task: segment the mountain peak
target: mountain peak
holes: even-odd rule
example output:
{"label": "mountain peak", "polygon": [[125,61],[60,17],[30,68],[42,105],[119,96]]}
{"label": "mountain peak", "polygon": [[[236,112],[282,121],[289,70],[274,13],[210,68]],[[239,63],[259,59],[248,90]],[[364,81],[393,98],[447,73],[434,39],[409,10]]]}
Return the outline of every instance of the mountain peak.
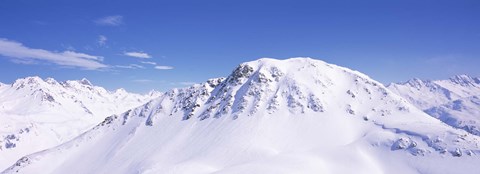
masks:
{"label": "mountain peak", "polygon": [[[463,154],[474,155],[479,153],[476,137],[463,131],[456,130],[427,115],[397,95],[392,93],[379,83],[363,74],[349,69],[308,58],[297,58],[283,60],[263,59],[240,64],[225,80],[219,78],[185,88],[171,90],[143,105],[119,115],[112,115],[93,128],[65,144],[24,157],[7,169],[5,173],[38,173],[38,166],[47,166],[43,173],[65,173],[73,168],[82,169],[82,173],[174,173],[180,168],[189,168],[183,173],[192,173],[201,168],[214,168],[203,173],[236,171],[248,173],[254,170],[240,171],[245,168],[273,163],[275,169],[293,161],[295,166],[291,173],[313,173],[314,170],[297,172],[298,164],[311,163],[312,168],[318,166],[319,159],[342,160],[337,166],[344,165],[343,160],[350,161],[354,159],[359,166],[370,165],[371,161],[384,161],[390,159],[414,160],[411,164],[420,164],[425,160],[422,156],[442,158],[450,153],[453,157],[459,157]],[[371,171],[363,171],[359,173],[390,173],[399,171],[378,171],[380,164],[374,164]],[[282,169],[263,172],[265,173],[281,173]],[[261,163],[246,163],[246,159],[256,161],[260,159]],[[338,172],[331,173],[353,173],[356,171]],[[142,152],[138,154],[138,147],[142,147]],[[314,156],[304,158],[308,153]],[[115,158],[105,158],[113,154]],[[377,156],[378,152],[382,152],[382,156]],[[464,159],[472,160],[473,156]],[[89,163],[78,163],[83,160]],[[232,166],[236,167],[223,170]]]}
{"label": "mountain peak", "polygon": [[474,78],[466,74],[459,74],[461,75],[456,75],[450,78],[452,80],[470,80]]}
{"label": "mountain peak", "polygon": [[67,87],[80,89],[81,88],[94,89],[93,86],[90,81],[85,78],[80,79],[82,80],[68,80],[60,83],[65,87]]}
{"label": "mountain peak", "polygon": [[462,86],[471,86],[477,83],[478,78],[476,78],[476,79],[470,76],[465,74],[460,74],[462,75],[457,75],[450,78],[448,79],[452,82],[458,84]]}
{"label": "mountain peak", "polygon": [[280,76],[284,75],[284,72],[288,71],[291,69],[296,69],[293,67],[298,67],[300,63],[302,67],[307,64],[299,62],[311,61],[311,59],[303,58],[292,58],[283,60],[279,60],[270,58],[262,58],[260,59],[243,63],[236,67],[231,74],[227,77],[226,81],[230,83],[238,84],[248,81],[242,79],[251,79],[251,81],[259,81],[270,80],[269,77],[276,79]]}
{"label": "mountain peak", "polygon": [[14,86],[18,89],[22,88],[26,86],[37,86],[43,83],[44,83],[43,79],[37,76],[32,76],[28,77],[22,78],[15,80],[15,82],[11,85]]}
{"label": "mountain peak", "polygon": [[91,82],[87,79],[86,78],[82,78],[79,82],[79,83],[84,85],[93,86]]}
{"label": "mountain peak", "polygon": [[43,79],[38,76],[29,76],[31,77],[26,77],[21,79],[17,79],[17,81],[20,81],[25,82],[31,84],[35,83],[44,82]]}
{"label": "mountain peak", "polygon": [[316,63],[326,63],[320,60],[314,59],[307,57],[294,57],[296,58],[291,58],[280,60],[281,59],[267,58],[261,58],[253,61],[242,63],[242,65],[248,65],[255,68],[260,68],[263,66],[268,66],[270,67],[275,66],[279,67],[284,66],[290,66],[293,64],[297,64]]}
{"label": "mountain peak", "polygon": [[49,84],[58,84],[58,82],[53,78],[49,77],[45,79],[45,83],[46,82]]}
{"label": "mountain peak", "polygon": [[206,85],[207,84],[212,88],[216,87],[216,86],[226,79],[227,78],[221,77],[219,78],[215,78],[209,79],[206,81]]}
{"label": "mountain peak", "polygon": [[415,78],[411,79],[404,83],[402,84],[407,84],[413,87],[417,88],[421,88],[423,85],[424,87],[424,85],[426,81],[424,81],[418,78]]}
{"label": "mountain peak", "polygon": [[474,78],[475,83],[480,84],[480,78],[479,77],[475,77],[477,78]]}
{"label": "mountain peak", "polygon": [[128,92],[123,88],[118,88],[120,89],[116,89],[114,93],[119,94],[127,94]]}
{"label": "mountain peak", "polygon": [[157,96],[161,94],[162,92],[152,89],[153,90],[151,90],[146,94],[149,96]]}
{"label": "mountain peak", "polygon": [[[223,115],[233,114],[234,119],[243,114],[248,115],[252,115],[265,109],[268,113],[274,113],[280,108],[285,108],[293,113],[316,112],[323,112],[327,107],[323,105],[325,99],[329,98],[336,95],[353,98],[358,95],[368,95],[368,99],[373,90],[379,90],[383,96],[388,93],[381,84],[358,72],[321,61],[309,58],[295,58],[280,60],[265,58],[257,60],[243,63],[236,67],[230,75],[224,80],[219,80],[215,88],[211,90],[211,95],[206,103],[210,105],[204,112],[189,107],[179,106],[177,108],[187,108],[186,120],[197,114],[201,120],[208,118],[213,115],[215,117],[220,117]],[[348,108],[349,112],[352,113],[356,110],[347,104],[335,100]],[[201,103],[201,101],[190,100],[185,103]]]}

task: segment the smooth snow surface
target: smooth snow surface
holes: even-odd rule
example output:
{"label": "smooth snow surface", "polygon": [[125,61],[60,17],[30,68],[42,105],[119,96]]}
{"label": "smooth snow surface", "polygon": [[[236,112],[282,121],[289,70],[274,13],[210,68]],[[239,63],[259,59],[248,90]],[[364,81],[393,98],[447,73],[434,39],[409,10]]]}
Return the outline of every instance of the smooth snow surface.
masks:
{"label": "smooth snow surface", "polygon": [[167,174],[200,173],[279,173],[355,173],[359,174],[402,173],[476,173],[480,172],[479,141],[478,137],[462,130],[453,128],[426,114],[387,89],[381,84],[358,72],[309,58],[297,58],[278,60],[266,58],[241,64],[226,78],[215,79],[183,89],[174,89],[149,102],[144,105],[121,114],[108,117],[100,124],[74,139],[59,146],[23,157],[7,169],[3,173],[93,173],[163,173]]}
{"label": "smooth snow surface", "polygon": [[58,82],[52,78],[48,78],[44,80],[38,77],[29,77],[16,80],[13,84],[9,85],[4,84],[0,85],[0,169],[6,168],[23,156],[42,150],[53,147],[72,139],[93,127],[110,115],[122,113],[132,108],[137,107],[160,95],[160,92],[152,92],[147,95],[141,95],[129,93],[122,89],[113,92],[108,91],[101,87],[94,86],[86,79],[75,81]]}

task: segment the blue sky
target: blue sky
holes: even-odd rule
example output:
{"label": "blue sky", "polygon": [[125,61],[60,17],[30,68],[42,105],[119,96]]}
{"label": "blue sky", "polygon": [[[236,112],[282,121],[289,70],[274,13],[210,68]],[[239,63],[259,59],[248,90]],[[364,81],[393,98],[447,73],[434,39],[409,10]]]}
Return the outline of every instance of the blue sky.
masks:
{"label": "blue sky", "polygon": [[152,89],[164,91],[174,87],[181,87],[215,77],[227,76],[239,63],[265,57],[284,59],[291,57],[312,57],[360,71],[384,83],[403,81],[416,77],[427,79],[443,79],[456,74],[480,75],[480,0],[430,0],[300,1],[156,1],[145,0],[127,1],[122,0],[112,1],[87,0],[79,1],[56,1],[2,0],[0,4],[0,82],[11,83],[18,78],[37,75],[43,78],[50,77],[61,80],[88,78],[93,84],[111,89],[122,88],[135,92],[146,92]]}

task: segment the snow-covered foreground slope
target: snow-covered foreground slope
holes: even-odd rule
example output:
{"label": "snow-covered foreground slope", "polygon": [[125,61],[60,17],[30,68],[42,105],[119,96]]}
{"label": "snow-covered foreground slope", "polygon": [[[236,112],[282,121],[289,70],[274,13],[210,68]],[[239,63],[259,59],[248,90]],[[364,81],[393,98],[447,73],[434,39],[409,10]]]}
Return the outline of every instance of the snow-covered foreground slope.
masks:
{"label": "snow-covered foreground slope", "polygon": [[119,115],[110,116],[97,126],[71,141],[56,147],[23,157],[2,173],[73,173],[190,173],[379,173],[477,173],[480,169],[479,138],[462,130],[453,128],[436,119],[431,117],[388,90],[379,83],[360,73],[320,61],[306,58],[293,58],[285,60],[263,59],[241,64],[225,79],[216,79],[184,89],[174,89],[142,106]]}
{"label": "snow-covered foreground slope", "polygon": [[21,157],[25,155],[56,146],[73,138],[90,129],[100,122],[106,117],[113,114],[118,114],[139,106],[160,95],[158,92],[153,92],[147,95],[142,95],[129,93],[122,89],[113,92],[105,90],[104,88],[92,85],[88,80],[84,79],[77,81],[58,82],[51,78],[44,80],[38,77],[29,77],[16,80],[13,84],[9,85],[4,84],[0,85],[0,168],[4,169]]}
{"label": "snow-covered foreground slope", "polygon": [[471,77],[467,75],[458,75],[447,80],[429,81],[424,81],[417,79],[413,79],[405,83],[391,84],[387,87],[391,90],[407,99],[408,101],[417,106],[433,117],[437,118],[450,125],[457,128],[463,129],[476,135],[480,135],[480,79]]}

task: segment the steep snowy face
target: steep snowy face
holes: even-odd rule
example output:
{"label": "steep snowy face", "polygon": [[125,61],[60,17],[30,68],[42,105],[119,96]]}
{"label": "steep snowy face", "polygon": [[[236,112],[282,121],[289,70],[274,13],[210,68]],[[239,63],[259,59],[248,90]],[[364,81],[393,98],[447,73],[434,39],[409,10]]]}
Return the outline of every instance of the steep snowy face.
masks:
{"label": "steep snowy face", "polygon": [[281,61],[273,59],[264,58],[256,61],[244,63],[238,66],[225,80],[221,79],[210,80],[206,83],[197,85],[184,89],[176,89],[166,93],[162,100],[168,99],[169,103],[161,104],[171,106],[169,114],[183,113],[182,120],[194,119],[203,120],[209,118],[219,118],[225,115],[236,120],[240,115],[247,116],[254,116],[257,112],[273,114],[280,108],[286,108],[290,114],[315,113],[323,113],[326,109],[336,110],[340,108],[350,115],[355,115],[355,112],[360,112],[367,116],[370,112],[378,110],[383,116],[390,115],[390,111],[384,110],[377,103],[371,102],[381,100],[392,105],[399,110],[409,110],[408,106],[403,106],[407,102],[396,96],[389,96],[389,92],[379,83],[362,74],[317,60],[306,58],[295,58]]}
{"label": "steep snowy face", "polygon": [[[278,60],[267,58],[241,64],[226,78],[214,79],[182,89],[174,89],[144,105],[121,114],[108,117],[100,124],[73,140],[51,149],[23,157],[3,173],[33,173],[40,171],[47,173],[62,173],[73,171],[84,173],[399,173],[434,173],[451,172],[474,173],[478,168],[479,141],[476,136],[446,125],[422,112],[402,98],[392,93],[381,84],[358,72],[310,58],[297,58]],[[445,165],[455,162],[454,166]]]}
{"label": "steep snowy face", "polygon": [[28,77],[16,80],[12,85],[0,85],[0,168],[4,168],[12,162],[16,160],[20,157],[31,153],[55,146],[75,137],[99,123],[107,116],[124,112],[129,109],[139,106],[161,95],[152,91],[151,95],[142,95],[125,92],[110,92],[101,87],[94,86],[86,79],[75,81],[58,82],[52,78],[48,78],[44,80],[38,77]]}
{"label": "steep snowy face", "polygon": [[[316,60],[305,58],[297,58],[285,60],[284,61],[264,58],[259,60],[242,64],[236,68],[228,78],[212,91],[212,95],[205,104],[209,107],[200,109],[201,112],[190,113],[188,117],[195,116],[204,119],[211,117],[218,117],[231,114],[234,119],[241,115],[251,116],[260,111],[272,114],[276,112],[279,108],[288,108],[290,113],[295,114],[309,112],[323,112],[330,108],[336,109],[341,108],[351,115],[356,112],[368,112],[374,109],[373,104],[370,108],[357,106],[361,104],[369,104],[371,100],[383,100],[388,95],[388,91],[383,88],[380,84],[359,73],[332,65]],[[403,101],[397,101],[397,105]]]}
{"label": "steep snowy face", "polygon": [[470,76],[464,74],[462,75],[458,75],[453,77],[449,79],[450,83],[458,85],[465,87],[479,87],[480,82],[478,78],[474,78]]}
{"label": "steep snowy face", "polygon": [[430,81],[423,81],[416,79],[411,80],[405,83],[393,84],[388,86],[389,89],[405,98],[410,102],[423,110],[430,115],[454,127],[466,130],[467,131],[476,135],[480,135],[480,103],[478,98],[480,97],[480,82],[479,78],[474,78],[467,75],[457,75],[446,80]]}

